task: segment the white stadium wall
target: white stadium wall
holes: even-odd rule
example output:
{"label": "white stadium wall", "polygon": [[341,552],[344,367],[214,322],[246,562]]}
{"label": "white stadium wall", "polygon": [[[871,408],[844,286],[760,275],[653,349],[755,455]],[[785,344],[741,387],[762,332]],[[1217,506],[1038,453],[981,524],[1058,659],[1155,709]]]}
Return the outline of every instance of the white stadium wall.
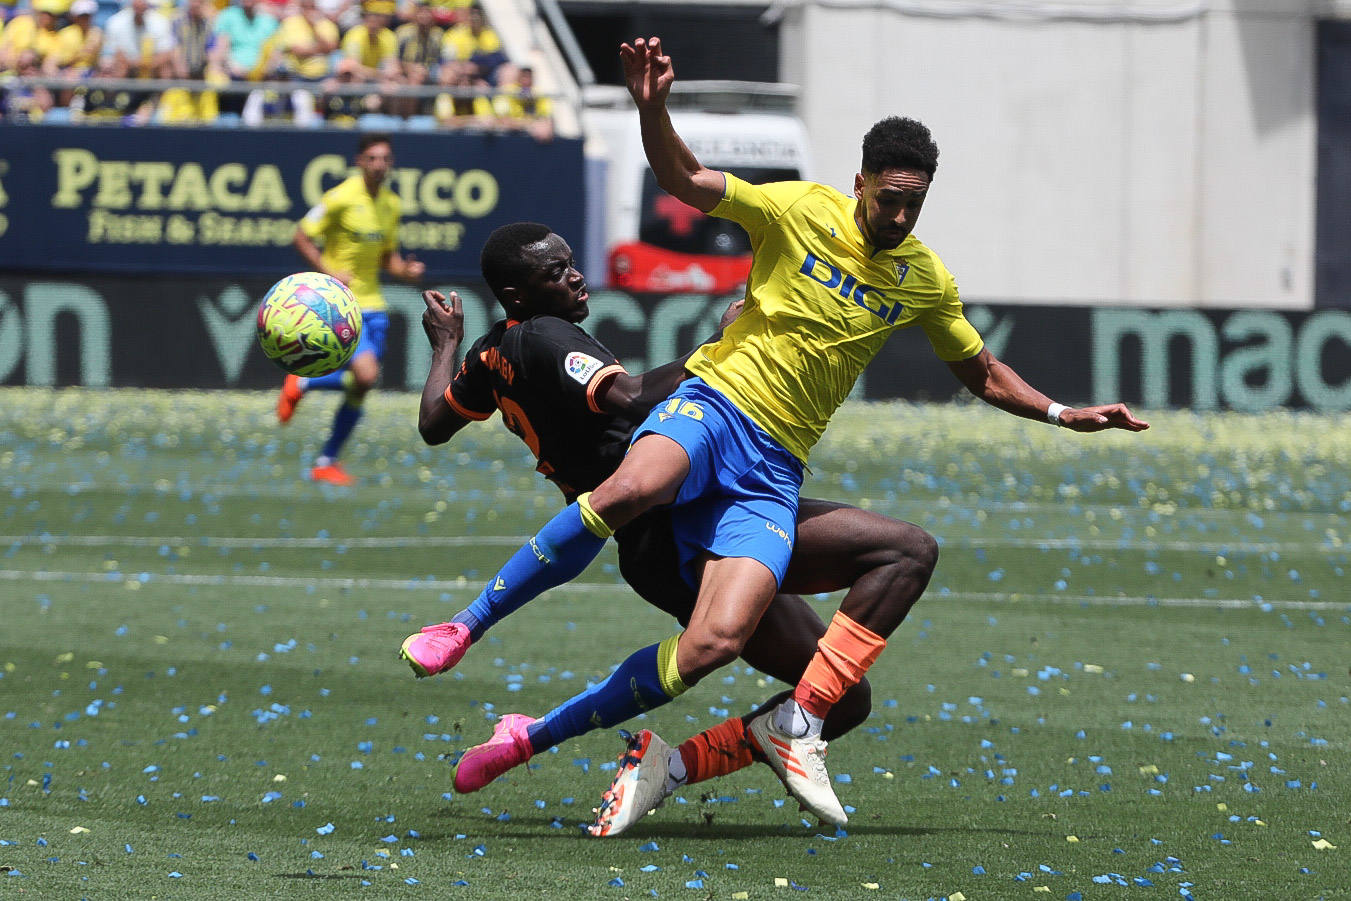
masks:
{"label": "white stadium wall", "polygon": [[818,179],[849,190],[859,163],[859,140],[870,124],[888,114],[912,115],[930,125],[942,151],[939,172],[918,233],[946,258],[967,298],[1030,303],[1055,302],[1304,309],[1312,307],[1315,164],[1314,14],[1325,5],[1295,0],[1061,2],[971,0],[801,0],[782,9],[783,80],[803,86],[802,111],[812,138]]}

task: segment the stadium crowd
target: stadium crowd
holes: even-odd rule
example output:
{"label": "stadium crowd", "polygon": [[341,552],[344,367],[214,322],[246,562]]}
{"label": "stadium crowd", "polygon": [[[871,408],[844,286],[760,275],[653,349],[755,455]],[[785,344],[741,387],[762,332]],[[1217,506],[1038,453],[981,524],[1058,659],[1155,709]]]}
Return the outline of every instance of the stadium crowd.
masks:
{"label": "stadium crowd", "polygon": [[123,124],[321,124],[524,131],[543,141],[553,135],[551,99],[536,94],[532,69],[509,59],[483,8],[472,0],[166,0],[30,0],[0,0],[0,119],[22,122],[117,122]]}

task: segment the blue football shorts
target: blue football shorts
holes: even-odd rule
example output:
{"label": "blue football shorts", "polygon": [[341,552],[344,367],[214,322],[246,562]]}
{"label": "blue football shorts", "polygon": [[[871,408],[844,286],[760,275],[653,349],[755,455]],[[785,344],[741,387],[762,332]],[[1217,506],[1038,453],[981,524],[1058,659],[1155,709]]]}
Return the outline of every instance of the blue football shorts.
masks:
{"label": "blue football shorts", "polygon": [[383,311],[362,313],[362,328],[357,347],[353,354],[351,359],[355,359],[363,353],[371,352],[376,355],[377,360],[382,361],[385,353],[386,339],[389,326],[389,318],[387,313]]}
{"label": "blue football shorts", "polygon": [[681,576],[693,587],[698,587],[692,564],[704,550],[719,557],[750,557],[764,564],[781,584],[791,556],[804,466],[724,396],[697,377],[685,380],[667,400],[660,403],[634,433],[634,442],[647,434],[660,434],[679,443],[690,460],[690,470],[669,510],[679,557]]}

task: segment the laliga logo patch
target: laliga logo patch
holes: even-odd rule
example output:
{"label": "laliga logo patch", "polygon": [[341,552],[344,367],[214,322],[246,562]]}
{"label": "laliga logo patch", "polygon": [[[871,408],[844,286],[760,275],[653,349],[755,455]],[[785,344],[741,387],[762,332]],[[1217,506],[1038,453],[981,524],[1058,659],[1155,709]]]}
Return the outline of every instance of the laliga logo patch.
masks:
{"label": "laliga logo patch", "polygon": [[565,368],[568,375],[579,383],[585,385],[590,379],[603,365],[602,361],[581,352],[572,352],[566,357]]}

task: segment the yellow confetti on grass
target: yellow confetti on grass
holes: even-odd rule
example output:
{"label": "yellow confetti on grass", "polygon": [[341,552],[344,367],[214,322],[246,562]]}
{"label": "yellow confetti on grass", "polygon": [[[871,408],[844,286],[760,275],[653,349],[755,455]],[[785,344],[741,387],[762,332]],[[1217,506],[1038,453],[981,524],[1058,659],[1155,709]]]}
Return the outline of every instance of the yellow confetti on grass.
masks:
{"label": "yellow confetti on grass", "polygon": [[1325,839],[1319,837],[1319,839],[1312,841],[1312,846],[1318,850],[1336,850],[1337,846],[1332,844]]}
{"label": "yellow confetti on grass", "polygon": [[966,896],[962,892],[958,891],[953,893],[948,896],[947,901],[966,901]]}
{"label": "yellow confetti on grass", "polygon": [[774,886],[780,888],[784,887],[788,887],[789,882],[788,879],[781,877],[774,877]]}
{"label": "yellow confetti on grass", "polygon": [[66,652],[59,655],[55,659],[56,664],[65,664],[73,661],[75,656],[73,652]]}
{"label": "yellow confetti on grass", "polygon": [[80,826],[75,826],[69,830],[69,833],[74,835],[77,834],[83,834],[91,831],[86,827]]}
{"label": "yellow confetti on grass", "polygon": [[749,898],[749,891],[742,891],[732,892],[731,898],[735,901],[742,901]]}
{"label": "yellow confetti on grass", "polygon": [[1033,893],[1050,893],[1050,887],[1043,885],[1033,886]]}
{"label": "yellow confetti on grass", "polygon": [[1065,840],[1069,843],[1079,843],[1080,839],[1074,835],[1067,835]]}
{"label": "yellow confetti on grass", "polygon": [[871,882],[860,883],[862,887],[868,890],[878,890],[880,887],[879,883]]}

